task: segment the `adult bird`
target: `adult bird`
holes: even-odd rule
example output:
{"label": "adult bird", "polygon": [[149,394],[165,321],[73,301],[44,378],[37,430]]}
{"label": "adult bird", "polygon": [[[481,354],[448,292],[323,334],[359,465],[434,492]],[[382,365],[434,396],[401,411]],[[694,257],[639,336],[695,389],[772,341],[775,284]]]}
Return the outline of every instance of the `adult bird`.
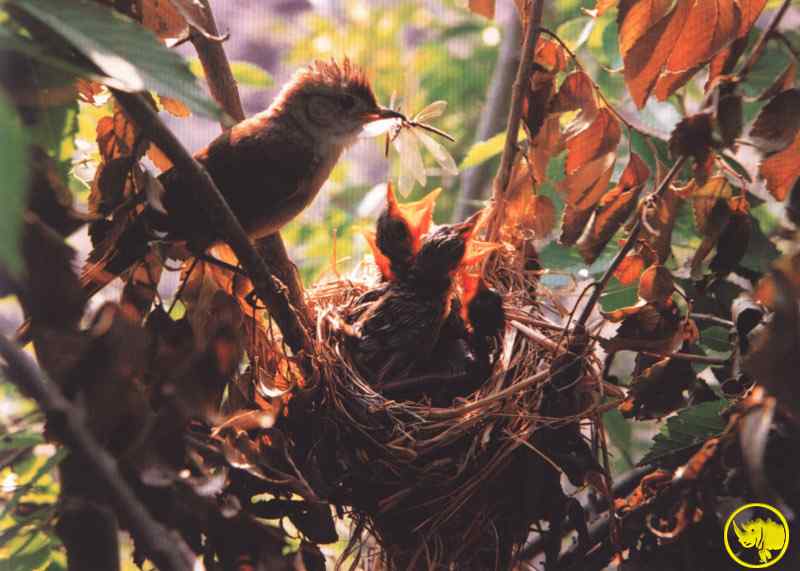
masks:
{"label": "adult bird", "polygon": [[[345,149],[355,141],[365,125],[376,120],[404,117],[399,112],[379,106],[368,80],[362,70],[345,59],[342,63],[317,61],[295,73],[266,110],[233,126],[195,154],[195,159],[204,166],[250,237],[256,239],[273,234],[301,213],[315,198]],[[146,255],[151,241],[156,240],[184,244],[192,254],[199,254],[224,238],[210,225],[204,212],[194,199],[194,190],[181,172],[173,168],[158,177],[164,189],[158,208],[149,203],[121,228],[106,224],[98,225],[93,233],[96,245],[83,272],[82,281],[88,292],[97,291]]]}

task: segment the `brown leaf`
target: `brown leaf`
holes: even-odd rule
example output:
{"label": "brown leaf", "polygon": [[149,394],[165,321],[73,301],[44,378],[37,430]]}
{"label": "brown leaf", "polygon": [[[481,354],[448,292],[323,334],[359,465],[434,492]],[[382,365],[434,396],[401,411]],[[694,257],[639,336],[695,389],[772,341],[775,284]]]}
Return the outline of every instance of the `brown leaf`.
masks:
{"label": "brown leaf", "polygon": [[779,201],[784,200],[795,182],[800,176],[800,132],[795,137],[794,142],[783,150],[769,156],[762,161],[759,167],[759,175],[765,180],[768,191]]}
{"label": "brown leaf", "polygon": [[737,33],[738,37],[742,37],[748,34],[750,30],[757,20],[766,5],[767,0],[736,0],[741,14],[739,28]]}
{"label": "brown leaf", "polygon": [[532,74],[530,88],[523,102],[523,114],[524,124],[527,130],[529,139],[534,139],[539,132],[548,114],[549,103],[555,92],[555,78],[554,74],[544,71],[536,71]]}
{"label": "brown leaf", "polygon": [[599,110],[592,123],[566,141],[567,155],[565,170],[567,175],[571,175],[590,161],[614,151],[619,143],[621,136],[621,129],[619,123],[608,108],[603,107]]}
{"label": "brown leaf", "polygon": [[642,256],[638,253],[630,253],[620,262],[613,275],[624,285],[630,285],[638,280],[645,266],[645,262]]}
{"label": "brown leaf", "polygon": [[717,252],[710,264],[710,268],[716,275],[726,275],[734,269],[746,253],[751,233],[751,220],[749,215],[741,212],[734,212],[720,236],[717,246]]}
{"label": "brown leaf", "polygon": [[191,111],[185,104],[178,100],[164,96],[159,96],[159,100],[162,107],[172,115],[178,117],[184,118],[191,115]]}
{"label": "brown leaf", "polygon": [[695,226],[699,234],[705,236],[718,236],[727,222],[730,212],[728,201],[733,195],[733,188],[725,176],[717,176],[712,178],[701,188],[693,192],[691,196]]}
{"label": "brown leaf", "polygon": [[617,186],[603,196],[600,200],[589,228],[578,241],[578,248],[585,261],[590,264],[595,261],[604,247],[634,210],[639,195],[649,175],[649,169],[637,154],[632,153],[629,162],[624,171]]}
{"label": "brown leaf", "polygon": [[107,116],[100,119],[96,125],[97,142],[101,156],[105,160],[132,154],[134,145],[139,134],[139,130],[127,117],[121,110],[115,110],[113,116]]}
{"label": "brown leaf", "polygon": [[669,270],[663,265],[658,264],[650,266],[641,275],[638,292],[639,297],[648,302],[664,302],[671,297],[675,289],[674,280]]}
{"label": "brown leaf", "polygon": [[742,97],[735,93],[724,94],[720,93],[714,111],[714,117],[722,144],[726,147],[732,146],[737,138],[741,135],[743,124],[743,116]]}
{"label": "brown leaf", "polygon": [[[671,236],[681,201],[679,197],[673,189],[669,187],[655,205],[649,205],[644,208],[643,215],[647,221],[647,225],[642,232],[643,239],[649,244],[650,248],[657,258],[650,263],[665,263],[671,252]],[[650,229],[655,230],[656,234],[652,233]]]}
{"label": "brown leaf", "polygon": [[97,105],[96,96],[103,92],[104,88],[102,84],[89,80],[80,78],[76,80],[76,87],[78,91],[78,95],[81,100],[93,104]]}
{"label": "brown leaf", "polygon": [[593,212],[593,208],[579,209],[572,205],[566,204],[562,214],[562,222],[561,220],[562,230],[558,241],[563,245],[573,245],[580,239],[586,228],[592,216]]}
{"label": "brown leaf", "polygon": [[786,68],[770,87],[765,90],[758,98],[759,101],[766,101],[772,99],[782,92],[789,90],[794,86],[796,80],[797,70],[797,63],[793,59]]}
{"label": "brown leaf", "polygon": [[551,107],[551,112],[558,113],[580,110],[581,114],[589,118],[593,117],[597,109],[597,101],[592,79],[582,71],[575,71],[568,75],[561,84]]}
{"label": "brown leaf", "polygon": [[800,130],[800,89],[789,89],[780,93],[762,108],[754,123],[750,133],[751,138],[758,139],[766,145],[771,150],[779,150],[789,145]]}
{"label": "brown leaf", "polygon": [[562,137],[558,115],[551,114],[545,119],[544,123],[537,136],[531,143],[528,153],[528,157],[534,178],[537,183],[541,183],[547,179],[547,168],[551,157],[560,152],[562,148]]}
{"label": "brown leaf", "polygon": [[681,33],[674,46],[666,62],[665,71],[670,72],[678,72],[694,69],[710,60],[716,53],[729,44],[737,37],[741,20],[741,15],[739,7],[735,0],[704,0],[689,2],[692,6],[682,26]]}
{"label": "brown leaf", "polygon": [[541,195],[534,195],[532,199],[531,209],[533,214],[532,226],[535,234],[538,239],[544,238],[553,230],[556,220],[556,211],[555,206],[549,197]]}
{"label": "brown leaf", "polygon": [[553,73],[565,71],[569,60],[568,55],[560,43],[548,38],[540,37],[537,43],[534,61],[549,71]]}
{"label": "brown leaf", "polygon": [[173,164],[170,160],[156,145],[151,143],[148,148],[147,155],[157,168],[162,172],[164,172],[172,168]]}
{"label": "brown leaf", "polygon": [[[601,341],[601,345],[609,352],[615,352],[620,350],[672,352],[681,345],[683,337],[683,331],[681,327],[681,320],[677,306],[671,302],[666,304],[658,303],[648,303],[616,311],[624,316],[615,336],[611,339]],[[618,320],[619,315],[612,313],[608,314],[601,312],[609,320]]]}
{"label": "brown leaf", "polygon": [[157,36],[163,40],[175,39],[185,35],[188,31],[188,24],[186,19],[174,5],[171,0],[142,0],[142,22],[143,26],[153,31]]}
{"label": "brown leaf", "polygon": [[697,164],[705,164],[710,154],[713,146],[712,129],[712,119],[710,113],[699,113],[682,119],[670,135],[669,144],[670,153],[675,157],[686,156],[694,158]]}
{"label": "brown leaf", "polygon": [[471,11],[488,19],[493,19],[495,14],[495,0],[469,0],[468,6]]}
{"label": "brown leaf", "polygon": [[671,12],[666,13],[673,2],[666,0],[645,0],[641,2],[626,1],[626,10],[621,5],[618,17],[622,19],[619,34],[620,52],[623,57],[625,82],[637,107],[643,108],[680,36],[690,11],[691,0],[680,0]]}
{"label": "brown leaf", "polygon": [[566,194],[566,203],[582,210],[593,207],[607,189],[616,157],[614,153],[608,153],[594,159],[583,165],[576,171],[570,174],[558,183],[559,189]]}
{"label": "brown leaf", "polygon": [[624,416],[629,418],[634,417],[641,420],[658,418],[674,411],[686,405],[685,391],[690,388],[696,380],[696,375],[690,362],[686,360],[671,358],[665,358],[660,360],[646,369],[632,381],[628,397],[620,406]]}

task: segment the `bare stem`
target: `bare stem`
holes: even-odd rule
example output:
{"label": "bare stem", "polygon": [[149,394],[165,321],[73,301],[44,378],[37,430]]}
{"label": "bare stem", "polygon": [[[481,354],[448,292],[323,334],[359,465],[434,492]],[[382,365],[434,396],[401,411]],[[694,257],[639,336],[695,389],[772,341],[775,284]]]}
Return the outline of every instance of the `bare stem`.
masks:
{"label": "bare stem", "polygon": [[[625,243],[620,249],[601,278],[597,283],[591,295],[576,322],[576,328],[580,329],[584,327],[594,307],[599,300],[615,271],[627,254],[634,246],[643,228],[643,224],[640,217],[631,230],[629,235]],[[661,182],[651,195],[652,197],[657,199],[661,197],[666,190],[673,179],[683,166],[687,159],[685,155],[677,160]]]}
{"label": "bare stem", "polygon": [[121,474],[114,459],[105,451],[83,422],[84,414],[64,397],[58,387],[44,375],[31,358],[4,336],[0,336],[0,355],[6,362],[8,378],[25,394],[36,400],[48,419],[48,423],[74,453],[80,455],[95,475],[106,487],[110,498],[118,511],[123,517],[138,544],[158,568],[166,571],[193,570],[196,557],[176,532],[171,532],[151,516],[138,499]]}
{"label": "bare stem", "polygon": [[512,97],[506,133],[505,144],[499,169],[493,185],[493,199],[496,212],[489,223],[488,234],[489,239],[495,239],[498,233],[504,210],[505,193],[509,184],[517,150],[517,142],[522,115],[523,105],[526,94],[530,87],[530,79],[533,72],[533,66],[535,49],[539,36],[543,13],[544,0],[532,0],[525,35],[520,62],[512,89]]}

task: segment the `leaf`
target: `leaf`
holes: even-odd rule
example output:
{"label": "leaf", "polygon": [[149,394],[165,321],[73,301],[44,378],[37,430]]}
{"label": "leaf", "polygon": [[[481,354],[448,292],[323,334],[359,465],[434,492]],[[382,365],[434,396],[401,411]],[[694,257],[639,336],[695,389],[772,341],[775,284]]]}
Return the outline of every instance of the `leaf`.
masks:
{"label": "leaf", "polygon": [[3,182],[0,186],[0,201],[3,205],[0,209],[0,266],[6,267],[10,273],[18,275],[23,270],[19,247],[27,191],[28,169],[27,142],[20,119],[15,110],[0,92],[0,131],[4,134],[0,140],[0,170],[3,174]]}
{"label": "leaf", "polygon": [[751,232],[751,218],[747,213],[735,212],[731,217],[721,234],[717,246],[717,252],[710,264],[710,268],[716,275],[725,275],[734,270],[745,254],[749,244]]}
{"label": "leaf", "polygon": [[[681,200],[673,188],[668,188],[654,206],[646,206],[643,215],[648,222],[641,234],[656,257],[651,263],[658,262],[664,264],[670,255],[672,234]],[[650,229],[654,230],[656,234],[652,233]]]}
{"label": "leaf", "polygon": [[591,124],[573,136],[567,139],[566,143],[567,153],[567,159],[565,165],[566,174],[571,175],[588,162],[604,154],[613,152],[619,143],[621,136],[621,129],[619,123],[608,108],[603,107],[598,112]]}
{"label": "leaf", "polygon": [[162,107],[167,111],[174,116],[184,118],[191,115],[191,111],[182,103],[178,100],[163,96],[159,96],[159,101]]}
{"label": "leaf", "polygon": [[695,225],[699,234],[703,236],[718,236],[727,222],[730,210],[727,202],[733,195],[733,188],[725,176],[715,176],[707,181],[703,187],[691,193],[691,198]]}
{"label": "leaf", "polygon": [[759,167],[759,175],[765,180],[768,191],[779,201],[783,201],[796,181],[800,178],[800,133],[798,133],[791,145],[779,152],[769,156],[762,161]]}
{"label": "leaf", "polygon": [[722,94],[722,91],[718,97],[714,112],[714,117],[723,147],[728,147],[732,146],[737,138],[741,135],[743,124],[743,114],[742,97],[735,93],[730,93]]}
{"label": "leaf", "polygon": [[699,113],[685,118],[679,122],[670,135],[669,144],[670,153],[676,158],[682,156],[692,157],[699,163],[704,163],[708,157],[713,146],[711,113]]}
{"label": "leaf", "polygon": [[637,253],[630,253],[620,262],[613,275],[624,285],[629,285],[637,281],[645,267],[645,262],[641,255]]}
{"label": "leaf", "polygon": [[653,444],[648,452],[639,463],[640,465],[649,464],[663,465],[671,460],[675,461],[675,456],[689,451],[702,443],[709,438],[719,435],[725,429],[726,423],[720,414],[727,405],[727,401],[722,399],[704,403],[681,410],[674,416],[669,418],[658,435],[654,437]]}
{"label": "leaf", "polygon": [[619,42],[625,68],[624,76],[627,87],[637,107],[643,108],[654,86],[682,31],[692,3],[688,0],[680,0],[670,14],[665,13],[672,3],[668,0],[645,0],[641,2],[630,0],[620,9],[619,16],[621,23],[619,31]]}
{"label": "leaf", "polygon": [[779,150],[789,145],[800,131],[800,89],[789,89],[780,93],[764,106],[757,117],[750,132],[751,138],[756,139],[765,144],[771,150]]}
{"label": "leaf", "polygon": [[533,214],[532,226],[537,239],[545,238],[553,229],[556,221],[556,209],[554,203],[549,197],[542,195],[535,195],[532,199],[531,207]]}
{"label": "leaf", "polygon": [[581,166],[579,170],[572,172],[559,183],[557,188],[566,193],[566,203],[582,210],[590,208],[594,206],[606,190],[613,170],[613,166],[616,158],[614,153],[607,153]]}
{"label": "leaf", "polygon": [[658,264],[649,267],[642,273],[640,278],[638,294],[640,298],[648,302],[664,302],[671,297],[675,289],[674,281],[670,272],[665,266]]}
{"label": "leaf", "polygon": [[535,57],[534,61],[548,71],[554,73],[566,70],[569,61],[569,57],[564,48],[556,41],[549,38],[540,37],[537,43]]}
{"label": "leaf", "polygon": [[179,38],[185,35],[188,31],[188,24],[186,19],[175,6],[173,0],[141,0],[141,19],[142,25],[151,30],[162,40],[171,40]]}
{"label": "leaf", "polygon": [[582,115],[589,117],[593,117],[597,108],[597,104],[593,81],[587,74],[582,71],[574,71],[566,77],[560,86],[551,108],[551,112],[557,113],[580,110]]}
{"label": "leaf", "polygon": [[[500,154],[503,150],[505,144],[506,132],[501,132],[484,141],[478,142],[472,145],[468,151],[466,156],[459,167],[461,169],[467,169],[478,165]],[[521,132],[518,141],[525,140],[528,136]]]}
{"label": "leaf", "polygon": [[672,302],[665,303],[640,301],[637,305],[617,310],[609,313],[600,312],[607,319],[613,322],[622,321],[613,338],[600,340],[601,346],[608,352],[614,352],[622,350],[641,351],[651,351],[667,353],[674,351],[681,345],[683,338],[683,330],[681,326],[681,319],[677,306]]}
{"label": "leaf", "polygon": [[183,101],[195,114],[217,119],[222,115],[220,109],[204,92],[181,57],[163,46],[152,33],[126,17],[107,8],[86,0],[53,3],[48,0],[14,0],[13,4],[65,39],[97,66],[105,74],[114,79],[128,91],[152,90],[162,95]]}
{"label": "leaf", "polygon": [[681,33],[667,60],[665,68],[665,72],[678,72],[696,69],[711,59],[715,54],[734,40],[738,36],[741,19],[741,13],[735,0],[705,0],[687,2],[692,6],[682,27]]}
{"label": "leaf", "polygon": [[469,0],[468,6],[471,11],[488,19],[493,19],[495,14],[495,0]]}
{"label": "leaf", "polygon": [[737,0],[741,15],[739,28],[737,34],[739,38],[746,36],[757,20],[764,8],[768,0]]}
{"label": "leaf", "polygon": [[695,381],[696,376],[689,361],[672,358],[665,358],[658,361],[646,369],[632,381],[628,397],[620,404],[618,408],[626,418],[634,417],[640,420],[659,418],[680,408],[686,404],[684,393]]}
{"label": "leaf", "polygon": [[538,134],[544,122],[548,115],[549,104],[555,93],[555,74],[549,72],[536,70],[532,75],[530,82],[530,87],[523,101],[523,118],[529,137],[535,138]]}
{"label": "leaf", "polygon": [[528,158],[534,179],[539,183],[543,183],[547,178],[547,171],[550,160],[552,156],[560,152],[562,148],[562,136],[559,119],[557,115],[551,114],[545,120],[543,125],[538,134],[531,144],[528,153]]}
{"label": "leaf", "polygon": [[250,87],[264,89],[274,86],[274,80],[271,74],[256,64],[247,61],[237,60],[230,63],[232,72],[235,79],[239,84]]}

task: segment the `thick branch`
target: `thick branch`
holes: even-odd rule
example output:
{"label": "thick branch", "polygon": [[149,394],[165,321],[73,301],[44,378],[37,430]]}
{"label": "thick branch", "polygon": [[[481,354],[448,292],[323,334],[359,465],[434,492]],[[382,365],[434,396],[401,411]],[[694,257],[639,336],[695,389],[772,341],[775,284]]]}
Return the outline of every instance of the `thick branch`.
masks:
{"label": "thick branch", "polygon": [[[617,253],[599,282],[596,283],[590,297],[576,322],[576,329],[581,329],[586,323],[594,307],[599,300],[614,272],[630,250],[634,247],[637,239],[643,228],[643,224],[640,216],[630,233],[625,243]],[[672,180],[684,165],[687,159],[685,155],[677,160],[661,182],[651,195],[654,198],[659,199],[669,186]]]}
{"label": "thick branch", "polygon": [[[238,122],[244,120],[245,116],[237,86],[230,64],[222,44],[199,33],[193,33],[192,41],[202,65],[211,94],[229,116]],[[303,287],[295,265],[288,257],[286,248],[280,233],[257,240],[256,247],[274,274],[287,288],[290,303],[304,325],[308,326],[311,322],[305,301]],[[207,0],[202,0],[207,18],[206,30],[209,34],[218,35],[218,31],[213,13]],[[267,304],[271,314],[277,309]],[[226,128],[224,120],[221,127]]]}
{"label": "thick branch", "polygon": [[[518,47],[522,30],[520,21],[515,11],[511,10],[505,23],[503,39],[487,94],[486,101],[479,120],[475,140],[477,142],[484,141],[501,131],[508,113],[511,90],[514,78],[514,71],[519,65],[520,54]],[[489,185],[492,175],[492,161],[487,161],[477,166],[466,170],[461,175],[462,184],[453,215],[453,221],[457,222],[465,219],[479,208],[480,201],[485,198],[484,191]]]}
{"label": "thick branch", "polygon": [[30,357],[4,336],[0,336],[0,354],[7,364],[7,377],[25,394],[35,399],[46,415],[49,424],[71,450],[85,459],[85,464],[93,470],[96,476],[107,488],[107,492],[117,511],[125,520],[138,545],[157,566],[164,571],[193,570],[196,557],[177,534],[171,532],[152,517],[141,503],[123,478],[114,459],[106,452],[84,424],[82,412],[65,398],[55,384],[48,380]]}
{"label": "thick branch", "polygon": [[310,354],[310,339],[288,300],[284,285],[274,278],[263,259],[238,221],[211,177],[183,146],[173,133],[166,127],[143,96],[112,90],[115,97],[128,116],[132,118],[145,136],[159,147],[195,190],[198,201],[208,216],[211,224],[218,228],[236,255],[252,282],[257,295],[267,305],[287,344],[296,353]]}
{"label": "thick branch", "polygon": [[520,62],[515,81],[512,87],[512,97],[506,132],[506,139],[499,169],[493,185],[493,198],[496,210],[488,229],[488,235],[490,239],[495,238],[503,215],[505,195],[510,179],[513,166],[517,151],[517,142],[525,97],[530,87],[530,81],[533,70],[534,54],[540,31],[543,13],[544,0],[532,0],[527,25]]}

